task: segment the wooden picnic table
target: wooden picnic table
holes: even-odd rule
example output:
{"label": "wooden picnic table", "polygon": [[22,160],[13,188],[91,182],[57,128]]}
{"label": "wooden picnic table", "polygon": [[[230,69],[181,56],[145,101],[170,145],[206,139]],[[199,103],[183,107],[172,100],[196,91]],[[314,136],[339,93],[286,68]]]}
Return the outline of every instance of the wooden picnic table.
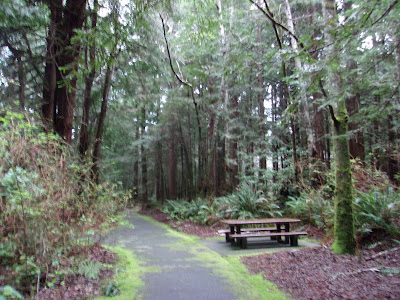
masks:
{"label": "wooden picnic table", "polygon": [[[229,226],[229,231],[226,231],[226,241],[231,243],[240,245],[243,249],[247,247],[247,237],[270,237],[279,241],[281,241],[281,237],[285,236],[285,243],[289,243],[293,246],[297,246],[297,237],[300,235],[307,235],[307,232],[290,232],[290,224],[302,222],[298,219],[286,218],[267,218],[263,219],[250,219],[246,220],[240,219],[233,219],[221,220],[225,225]],[[273,227],[267,225],[275,225]]]}

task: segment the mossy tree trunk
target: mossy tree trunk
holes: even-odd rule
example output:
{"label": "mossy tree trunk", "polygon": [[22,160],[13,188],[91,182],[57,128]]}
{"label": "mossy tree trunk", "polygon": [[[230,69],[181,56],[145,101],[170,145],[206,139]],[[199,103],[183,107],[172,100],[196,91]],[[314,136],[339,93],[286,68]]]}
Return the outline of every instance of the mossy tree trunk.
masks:
{"label": "mossy tree trunk", "polygon": [[340,60],[340,52],[338,43],[333,43],[334,39],[332,35],[336,30],[336,7],[335,0],[325,0],[323,8],[326,25],[325,32],[327,45],[332,45],[328,51],[327,55],[328,61],[328,90],[329,94],[324,93],[328,100],[332,105],[329,106],[334,128],[333,144],[335,165],[335,211],[334,234],[335,240],[331,250],[339,254],[354,254],[356,246],[354,232],[353,199],[353,190],[352,175],[350,161],[350,154],[348,130],[348,114],[345,101],[343,94],[342,78],[340,74]]}
{"label": "mossy tree trunk", "polygon": [[353,254],[355,251],[355,245],[353,213],[353,188],[348,134],[348,115],[345,103],[346,102],[342,101],[337,104],[336,112],[332,112],[332,116],[334,123],[334,136],[333,143],[335,162],[335,180],[336,184],[334,193],[335,197],[335,213],[334,234],[335,240],[332,246],[333,251],[340,254]]}

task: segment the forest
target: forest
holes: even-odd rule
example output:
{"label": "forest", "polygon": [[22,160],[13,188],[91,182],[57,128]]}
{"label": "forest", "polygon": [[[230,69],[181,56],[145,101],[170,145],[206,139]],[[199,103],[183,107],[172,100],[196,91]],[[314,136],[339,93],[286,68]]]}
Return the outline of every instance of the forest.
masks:
{"label": "forest", "polygon": [[120,212],[129,207],[163,211],[172,219],[192,221],[207,227],[227,218],[245,219],[287,216],[298,217],[307,228],[322,235],[336,254],[352,254],[369,245],[384,241],[391,247],[400,244],[400,5],[398,0],[251,0],[247,1],[227,0],[1,0],[0,8],[0,299],[36,295],[42,287],[52,288],[72,274],[85,274],[79,265],[91,263],[77,254],[92,246],[87,237],[109,230],[121,221]]}

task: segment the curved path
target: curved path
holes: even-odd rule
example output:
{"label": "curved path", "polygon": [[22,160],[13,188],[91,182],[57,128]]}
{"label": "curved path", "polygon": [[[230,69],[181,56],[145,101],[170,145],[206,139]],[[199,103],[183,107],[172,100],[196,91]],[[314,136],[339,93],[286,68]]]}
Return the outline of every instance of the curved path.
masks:
{"label": "curved path", "polygon": [[114,230],[105,243],[112,245],[121,245],[133,252],[139,263],[143,280],[144,286],[139,290],[135,299],[152,300],[184,300],[191,299],[200,300],[204,299],[211,300],[216,299],[220,300],[247,299],[255,300],[262,298],[254,289],[242,274],[238,271],[218,253],[199,243],[196,239],[173,232],[163,225],[130,211],[127,219],[133,224],[134,228],[125,227]]}

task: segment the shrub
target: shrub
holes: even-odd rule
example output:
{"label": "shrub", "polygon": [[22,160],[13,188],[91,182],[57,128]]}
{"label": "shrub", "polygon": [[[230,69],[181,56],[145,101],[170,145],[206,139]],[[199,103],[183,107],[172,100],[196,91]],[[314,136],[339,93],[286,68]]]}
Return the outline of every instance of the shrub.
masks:
{"label": "shrub", "polygon": [[400,193],[395,191],[391,186],[385,193],[375,190],[368,193],[357,191],[357,196],[355,200],[355,219],[356,227],[361,234],[368,233],[378,230],[383,231],[388,234],[394,236],[400,234],[398,219],[400,216]]}
{"label": "shrub", "polygon": [[333,228],[334,218],[334,205],[333,200],[325,199],[322,195],[323,191],[313,191],[309,192],[302,192],[299,197],[289,197],[290,201],[286,202],[289,212],[293,215],[308,223],[323,229],[328,230]]}
{"label": "shrub", "polygon": [[272,201],[265,198],[260,190],[256,190],[251,184],[243,183],[240,187],[236,192],[232,194],[225,197],[219,198],[219,200],[221,203],[220,208],[221,206],[220,214],[226,218],[241,219],[248,219],[264,217],[272,217],[281,216],[281,212],[278,205]]}
{"label": "shrub", "polygon": [[44,132],[34,117],[8,111],[0,113],[0,127],[0,264],[8,269],[13,281],[23,293],[29,293],[33,284],[40,278],[50,278],[59,266],[56,262],[66,256],[72,246],[76,244],[89,228],[96,227],[124,206],[128,194],[120,191],[118,185],[97,185],[92,182],[89,175],[90,166],[82,164],[71,149],[57,135]]}
{"label": "shrub", "polygon": [[199,199],[191,201],[176,200],[174,201],[168,200],[162,209],[163,212],[170,214],[170,217],[176,219],[187,219],[202,224],[212,224],[220,219],[231,218],[238,218],[243,219],[280,216],[279,206],[263,197],[262,192],[254,189],[252,185],[248,184],[244,184],[234,193],[224,197],[215,198],[212,200]]}

